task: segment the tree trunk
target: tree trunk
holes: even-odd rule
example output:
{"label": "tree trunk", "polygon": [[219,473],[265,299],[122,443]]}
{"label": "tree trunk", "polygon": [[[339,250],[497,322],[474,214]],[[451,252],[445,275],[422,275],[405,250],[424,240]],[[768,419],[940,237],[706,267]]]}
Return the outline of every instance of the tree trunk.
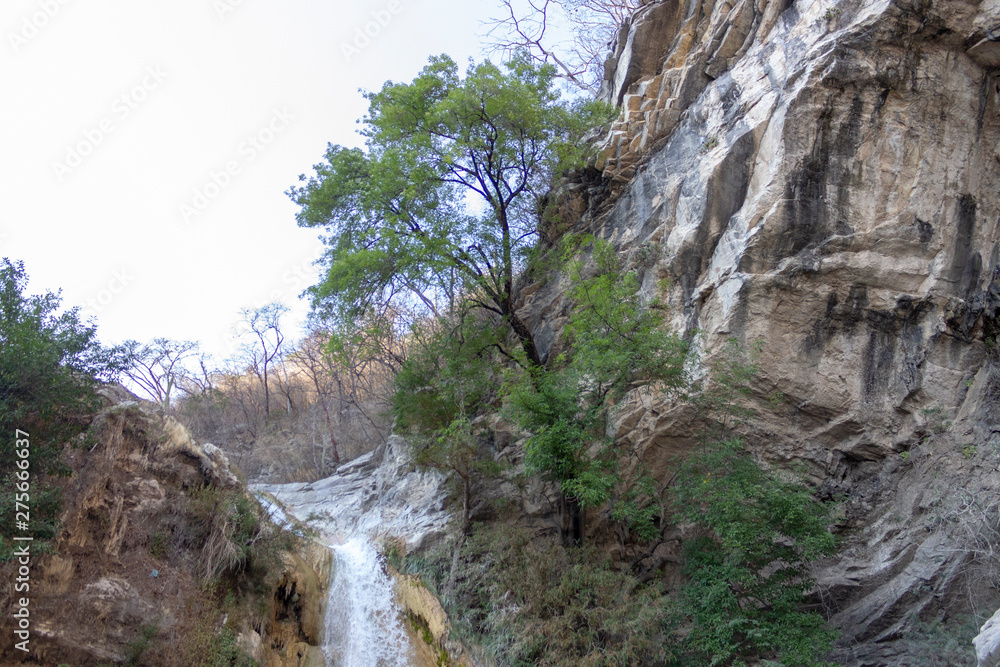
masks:
{"label": "tree trunk", "polygon": [[568,546],[570,545],[577,546],[582,544],[583,538],[584,519],[582,509],[578,500],[571,497],[566,497],[565,502],[567,510],[567,516],[568,524],[567,531],[570,538]]}
{"label": "tree trunk", "polygon": [[324,413],[330,440],[334,465],[339,467],[340,463],[340,458],[337,445],[327,404],[325,399],[321,395],[320,400]]}
{"label": "tree trunk", "polygon": [[504,314],[504,318],[517,337],[526,355],[529,365],[529,371],[534,377],[534,371],[543,368],[542,362],[531,332],[523,321],[516,314],[509,298],[507,298],[500,304],[501,310]]}
{"label": "tree trunk", "polygon": [[463,478],[463,534],[467,533],[470,526],[471,484],[471,476]]}

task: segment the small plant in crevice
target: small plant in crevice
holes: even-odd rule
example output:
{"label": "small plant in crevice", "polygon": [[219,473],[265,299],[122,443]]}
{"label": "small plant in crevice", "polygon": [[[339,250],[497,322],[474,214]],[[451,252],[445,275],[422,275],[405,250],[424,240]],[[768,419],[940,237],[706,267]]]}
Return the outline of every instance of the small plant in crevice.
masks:
{"label": "small plant in crevice", "polygon": [[701,147],[701,153],[706,153],[710,151],[719,145],[720,141],[718,135],[713,134],[705,139],[705,140]]}
{"label": "small plant in crevice", "polygon": [[166,557],[170,542],[171,534],[168,527],[161,527],[150,536],[149,549],[150,554],[155,557],[160,558]]}
{"label": "small plant in crevice", "polygon": [[654,242],[647,242],[635,250],[634,257],[635,261],[640,267],[649,268],[655,264],[662,252],[662,247],[660,243]]}
{"label": "small plant in crevice", "polygon": [[139,636],[134,640],[128,644],[127,649],[125,664],[130,667],[137,666],[142,664],[142,658],[159,632],[159,626],[156,624],[148,624],[141,627]]}
{"label": "small plant in crevice", "polygon": [[842,10],[837,7],[828,8],[823,14],[822,17],[825,21],[833,21],[839,18],[842,14]]}
{"label": "small plant in crevice", "polygon": [[913,667],[975,667],[978,663],[975,649],[972,643],[973,638],[978,634],[979,628],[985,620],[971,615],[952,619],[915,622],[909,631],[902,636],[901,643],[905,648],[907,664]]}
{"label": "small plant in crevice", "polygon": [[920,412],[925,418],[928,429],[934,433],[939,434],[945,432],[952,424],[951,420],[945,419],[945,410],[939,405],[935,405],[929,407],[920,409]]}

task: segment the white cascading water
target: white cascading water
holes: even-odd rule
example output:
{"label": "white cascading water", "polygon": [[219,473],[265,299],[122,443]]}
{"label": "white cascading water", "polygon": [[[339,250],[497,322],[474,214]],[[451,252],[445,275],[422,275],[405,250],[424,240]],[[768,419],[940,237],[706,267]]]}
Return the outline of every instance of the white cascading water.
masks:
{"label": "white cascading water", "polygon": [[326,606],[324,646],[327,667],[410,667],[411,649],[393,593],[393,582],[385,572],[372,540],[380,536],[389,536],[403,541],[409,550],[443,535],[450,517],[444,509],[443,477],[438,472],[413,470],[403,439],[393,435],[384,447],[344,465],[331,477],[308,484],[254,485],[255,490],[272,495],[284,505],[284,510],[263,496],[262,500],[276,523],[290,525],[286,511],[330,538],[328,542],[334,555],[330,588]]}
{"label": "white cascading water", "polygon": [[393,594],[393,582],[385,572],[377,552],[371,542],[363,537],[354,537],[341,544],[330,545],[334,555],[333,572],[327,603],[324,650],[328,667],[409,667],[409,644]]}

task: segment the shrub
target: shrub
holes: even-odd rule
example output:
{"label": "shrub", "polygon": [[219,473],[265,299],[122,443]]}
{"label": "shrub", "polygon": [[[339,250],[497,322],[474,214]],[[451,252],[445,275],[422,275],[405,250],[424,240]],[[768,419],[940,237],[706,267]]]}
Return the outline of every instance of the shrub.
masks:
{"label": "shrub", "polygon": [[200,565],[204,582],[214,582],[227,575],[239,576],[246,573],[248,582],[258,579],[269,570],[277,566],[280,551],[290,548],[294,538],[290,533],[279,529],[269,522],[265,511],[254,497],[241,490],[224,490],[214,486],[207,485],[192,492],[191,519],[197,533],[196,538],[201,544]]}
{"label": "shrub", "polygon": [[184,649],[185,663],[194,667],[257,667],[257,662],[237,645],[237,633],[229,627],[223,627],[218,634],[214,633],[210,624],[207,620],[197,627],[195,632],[188,636],[186,645]]}
{"label": "shrub", "polygon": [[643,586],[628,572],[615,570],[591,548],[563,548],[556,544],[534,544],[527,532],[510,526],[486,527],[479,525],[462,546],[452,571],[444,554],[430,561],[421,559],[415,568],[411,559],[407,570],[420,572],[443,596],[452,621],[458,630],[484,647],[500,665],[551,665],[574,664],[591,666],[647,664],[661,664],[670,657],[668,635],[674,630],[677,619],[668,601],[655,587]]}
{"label": "shrub", "polygon": [[622,449],[606,433],[612,405],[630,390],[651,385],[666,393],[682,393],[687,383],[684,365],[689,349],[687,342],[664,329],[661,304],[641,302],[636,275],[623,272],[611,244],[596,240],[593,252],[597,275],[585,279],[581,277],[582,264],[571,268],[578,284],[570,293],[577,304],[566,329],[572,355],[555,361],[551,370],[508,382],[512,418],[532,435],[525,444],[525,469],[559,484],[578,540],[581,532],[579,510],[610,505],[610,514],[622,531],[647,541],[660,533],[654,521],[660,514],[660,505],[653,480],[639,464],[637,452]]}
{"label": "shrub", "polygon": [[743,665],[754,659],[776,658],[785,664],[813,666],[823,664],[818,658],[828,651],[837,633],[826,628],[822,615],[803,610],[804,596],[814,585],[806,564],[811,560],[832,553],[836,542],[827,529],[829,518],[828,507],[813,500],[804,486],[784,482],[762,469],[735,439],[709,445],[685,461],[678,475],[677,503],[684,518],[694,523],[703,534],[686,545],[685,572],[690,580],[684,590],[684,607],[693,624],[687,642],[690,648],[712,664]]}

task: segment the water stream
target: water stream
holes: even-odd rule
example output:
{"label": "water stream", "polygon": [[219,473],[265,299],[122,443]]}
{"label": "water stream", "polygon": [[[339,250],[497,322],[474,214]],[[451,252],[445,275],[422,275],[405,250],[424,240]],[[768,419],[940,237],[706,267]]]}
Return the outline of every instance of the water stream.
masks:
{"label": "water stream", "polygon": [[333,571],[327,602],[324,650],[328,667],[410,667],[410,643],[401,621],[399,610],[393,597],[393,582],[385,572],[372,542],[362,537],[355,537],[340,544],[331,545],[334,556]]}
{"label": "water stream", "polygon": [[273,495],[284,506],[284,510],[264,499],[272,516],[277,523],[289,523],[286,512],[316,529],[326,536],[334,557],[326,607],[324,649],[327,667],[408,667],[420,663],[403,623],[393,592],[393,582],[385,571],[372,541],[385,535],[402,540],[409,550],[439,538],[445,530],[450,516],[443,509],[445,494],[439,473],[413,471],[404,441],[394,435],[386,445],[343,466],[331,477],[308,484],[255,485],[253,489]]}

